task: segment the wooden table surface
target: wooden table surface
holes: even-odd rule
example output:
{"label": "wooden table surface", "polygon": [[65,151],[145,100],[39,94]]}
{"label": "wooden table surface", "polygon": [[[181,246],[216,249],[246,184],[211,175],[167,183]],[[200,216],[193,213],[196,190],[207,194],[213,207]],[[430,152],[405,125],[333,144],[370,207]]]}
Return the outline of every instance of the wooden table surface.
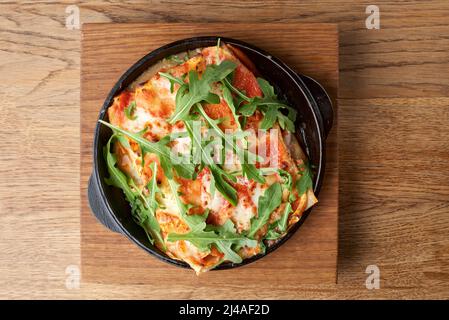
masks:
{"label": "wooden table surface", "polygon": [[[115,285],[82,283],[79,289],[73,286],[73,272],[80,265],[79,120],[80,31],[66,29],[66,8],[77,1],[10,1],[0,4],[0,137],[2,152],[0,158],[0,298],[151,298],[155,296],[177,298],[430,298],[449,298],[449,23],[449,2],[445,1],[325,1],[220,1],[208,7],[201,1],[178,2],[154,0],[118,2],[78,1],[82,22],[173,22],[208,21],[232,23],[238,21],[265,22],[317,22],[338,23],[340,32],[340,89],[339,93],[340,203],[338,284],[291,286],[283,284],[257,296],[249,296],[242,292],[230,297],[217,288],[215,292],[195,292],[187,288],[169,292],[157,285]],[[377,4],[380,9],[380,30],[368,30],[365,26],[367,4]],[[365,285],[367,265],[377,265],[380,271],[380,289],[368,290]]]}

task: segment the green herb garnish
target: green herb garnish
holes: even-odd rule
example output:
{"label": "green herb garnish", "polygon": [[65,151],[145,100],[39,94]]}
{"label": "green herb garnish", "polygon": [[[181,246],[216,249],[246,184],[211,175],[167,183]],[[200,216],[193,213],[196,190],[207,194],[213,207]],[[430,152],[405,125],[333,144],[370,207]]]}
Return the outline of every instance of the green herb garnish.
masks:
{"label": "green herb garnish", "polygon": [[278,171],[279,175],[283,180],[282,185],[283,187],[291,192],[292,188],[292,177],[290,173],[284,170],[280,169]]}
{"label": "green herb garnish", "polygon": [[312,174],[312,172],[310,167],[307,163],[303,163],[305,164],[299,166],[300,169],[302,169],[301,176],[299,180],[298,180],[296,184],[296,188],[298,192],[298,196],[301,196],[313,187]]}
{"label": "green herb garnish", "polygon": [[235,121],[237,125],[239,131],[243,130],[239,120],[239,116],[237,115],[235,106],[234,105],[233,98],[231,92],[227,87],[223,85],[222,87],[223,97],[224,101],[226,102],[232,113]]}
{"label": "green herb garnish", "polygon": [[[243,101],[250,102],[252,101],[252,99],[248,97],[242,92],[236,88],[232,85],[228,78],[224,78],[226,79],[223,79],[223,83],[232,91],[242,99]],[[236,104],[239,105],[241,104]]]}
{"label": "green herb garnish", "polygon": [[227,60],[218,65],[208,65],[201,79],[196,71],[191,71],[188,73],[189,83],[184,83],[178,90],[176,96],[176,109],[169,121],[169,123],[173,124],[180,120],[185,119],[193,105],[200,102],[205,101],[212,104],[218,104],[220,100],[219,96],[211,92],[211,84],[222,80],[223,79],[236,68],[236,63]]}
{"label": "green herb garnish", "polygon": [[250,157],[252,156],[248,151],[237,146],[237,143],[231,140],[229,136],[224,133],[218,126],[215,120],[211,119],[206,113],[200,104],[197,104],[197,109],[201,115],[206,121],[210,127],[214,129],[215,131],[225,142],[228,145],[234,150],[235,154],[239,155],[241,159],[242,172],[248,179],[252,179],[260,183],[264,183],[265,180],[259,170],[255,166],[254,164],[246,163],[250,161]]}
{"label": "green herb garnish", "polygon": [[125,115],[129,120],[135,120],[138,118],[134,114],[136,107],[136,101],[133,101],[124,109]]}
{"label": "green herb garnish", "polygon": [[274,240],[278,239],[283,236],[287,229],[288,220],[290,212],[292,212],[292,208],[290,203],[287,203],[283,213],[280,219],[273,223],[270,227],[267,233],[264,238],[265,239],[270,240]]}
{"label": "green herb garnish", "polygon": [[253,247],[257,246],[257,241],[249,239],[242,235],[236,233],[233,223],[228,219],[225,224],[221,226],[207,226],[205,231],[190,232],[186,234],[168,234],[167,241],[187,240],[197,247],[200,251],[209,251],[212,244],[216,246],[218,250],[225,254],[223,261],[226,260],[236,263],[242,262],[241,258],[232,248],[233,246],[238,247],[246,246]]}
{"label": "green herb garnish", "polygon": [[252,219],[251,224],[251,228],[248,234],[249,238],[253,238],[259,229],[267,223],[272,212],[281,204],[282,200],[282,189],[280,183],[276,182],[269,187],[265,192],[264,195],[259,198],[258,207],[258,216]]}
{"label": "green herb garnish", "polygon": [[205,147],[202,143],[200,138],[194,129],[194,120],[188,120],[184,121],[186,128],[190,135],[192,142],[192,149],[196,150],[200,153],[201,163],[202,166],[207,166],[210,171],[214,181],[214,186],[232,205],[236,206],[238,201],[237,194],[236,190],[233,187],[227,180],[236,181],[235,177],[226,172],[216,164],[214,162],[210,154],[205,149]]}
{"label": "green herb garnish", "polygon": [[[296,110],[286,104],[280,100],[278,98],[269,82],[261,78],[257,78],[258,83],[263,93],[263,97],[256,97],[250,98],[231,85],[230,81],[227,78],[223,81],[227,87],[237,94],[241,99],[241,101],[246,101],[247,103],[242,105],[238,110],[243,116],[247,117],[252,116],[257,108],[263,113],[264,117],[260,125],[261,129],[266,130],[272,128],[277,121],[282,129],[285,129],[291,132],[295,131],[294,123],[296,119],[297,114]],[[281,110],[287,110],[288,114],[286,116]]]}
{"label": "green herb garnish", "polygon": [[156,182],[157,167],[155,163],[150,164],[153,175],[153,179],[148,183],[149,198],[145,197],[140,189],[135,184],[133,180],[128,178],[116,165],[118,163],[115,155],[111,153],[111,142],[117,139],[118,135],[117,134],[113,134],[104,149],[104,155],[107,165],[109,174],[109,178],[106,178],[105,181],[108,185],[115,186],[123,191],[127,200],[131,205],[133,218],[145,231],[151,243],[155,241],[163,248],[166,249],[160,231],[160,227],[155,215],[155,211],[157,207],[157,203],[155,199],[156,192],[159,192]]}
{"label": "green herb garnish", "polygon": [[174,178],[173,177],[173,168],[179,176],[189,179],[195,178],[195,166],[191,163],[187,163],[173,164],[170,157],[171,156],[171,152],[170,148],[166,145],[170,140],[168,136],[164,138],[157,142],[150,142],[142,136],[145,131],[138,133],[133,133],[120,128],[104,121],[99,120],[99,122],[109,127],[114,131],[122,134],[130,138],[140,145],[142,153],[142,159],[145,153],[152,153],[157,155],[160,161],[161,167],[163,168],[165,176],[170,179]]}

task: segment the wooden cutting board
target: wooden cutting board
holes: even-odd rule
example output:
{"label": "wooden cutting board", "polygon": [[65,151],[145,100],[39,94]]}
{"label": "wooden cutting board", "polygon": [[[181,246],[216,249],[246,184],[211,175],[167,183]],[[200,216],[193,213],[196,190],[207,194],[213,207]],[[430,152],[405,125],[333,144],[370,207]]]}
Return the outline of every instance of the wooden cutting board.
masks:
{"label": "wooden cutting board", "polygon": [[[192,270],[182,269],[162,262],[140,249],[123,236],[109,231],[99,223],[91,213],[87,199],[87,183],[91,172],[93,132],[98,113],[108,92],[124,71],[145,54],[167,43],[187,37],[206,35],[217,35],[244,40],[265,50],[283,60],[297,71],[314,78],[321,83],[333,99],[335,118],[337,114],[338,70],[338,30],[336,25],[330,24],[265,23],[158,24],[84,24],[82,32],[81,76],[81,259],[82,282],[133,284],[160,284],[159,290],[166,293],[179,287],[210,291],[213,299],[213,292],[225,290],[231,299],[239,288],[253,288],[255,297],[260,290],[290,288],[307,283],[313,284],[336,283],[338,237],[338,169],[337,124],[336,119],[327,143],[327,157],[326,174],[318,205],[295,235],[276,251],[252,264],[235,269],[209,272],[197,277]],[[156,291],[154,297],[159,297]]]}

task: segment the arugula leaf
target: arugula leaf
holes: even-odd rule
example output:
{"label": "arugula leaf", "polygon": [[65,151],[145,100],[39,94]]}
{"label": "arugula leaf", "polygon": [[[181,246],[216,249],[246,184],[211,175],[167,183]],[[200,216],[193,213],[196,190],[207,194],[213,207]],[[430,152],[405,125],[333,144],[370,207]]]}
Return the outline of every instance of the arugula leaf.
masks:
{"label": "arugula leaf", "polygon": [[257,78],[257,81],[262,92],[265,98],[277,98],[276,95],[274,91],[274,87],[270,85],[270,83],[266,80],[262,78]]}
{"label": "arugula leaf", "polygon": [[153,174],[152,178],[148,184],[149,196],[149,200],[144,196],[141,190],[136,187],[133,180],[131,180],[131,184],[138,193],[140,197],[136,199],[132,205],[132,210],[135,216],[137,214],[140,218],[139,224],[141,225],[148,235],[151,235],[151,238],[156,240],[163,248],[165,251],[165,244],[160,232],[161,232],[160,226],[157,220],[156,215],[156,210],[159,206],[155,198],[157,192],[161,192],[157,186],[156,178],[157,174],[157,166],[154,161],[150,166]]}
{"label": "arugula leaf", "polygon": [[221,235],[216,233],[213,231],[207,231],[201,230],[199,231],[191,232],[184,234],[180,234],[170,233],[167,238],[168,241],[188,240],[193,244],[199,249],[203,251],[210,249],[210,244],[215,243],[218,241],[222,241],[237,242],[241,241],[244,237],[238,234],[230,234],[226,233]]}
{"label": "arugula leaf", "polygon": [[171,159],[171,152],[170,148],[165,145],[170,141],[170,137],[167,136],[157,142],[151,142],[146,139],[141,135],[144,133],[133,133],[113,125],[105,121],[99,120],[99,122],[107,126],[113,130],[113,132],[118,132],[130,138],[140,145],[142,152],[142,158],[145,152],[153,153],[157,155],[160,161],[161,167],[162,167],[167,178],[172,179],[173,175],[172,169],[174,168],[178,175],[185,178],[190,179],[195,178],[195,168],[194,164],[188,163],[172,164]]}
{"label": "arugula leaf", "polygon": [[[242,237],[242,239],[236,242],[227,241],[219,240],[216,243],[217,249],[224,254],[223,261],[230,261],[234,263],[241,263],[242,259],[236,251],[238,251],[240,247],[244,246],[253,247],[257,246],[257,241]],[[236,232],[234,225],[231,220],[228,219],[222,226],[218,226],[214,228],[220,235],[235,234]]]}
{"label": "arugula leaf", "polygon": [[[257,105],[256,106],[260,108],[264,114],[264,118],[261,125],[261,129],[268,129],[272,127],[277,120],[282,129],[286,129],[289,131],[294,132],[295,130],[294,122],[295,122],[297,113],[296,110],[287,105],[278,99],[278,98],[274,91],[274,87],[269,84],[269,82],[261,78],[257,78],[258,83],[264,95],[262,99],[256,99],[252,102]],[[281,112],[282,108],[288,110],[288,116],[286,116]]]}
{"label": "arugula leaf", "polygon": [[246,116],[250,116],[254,113],[257,108],[261,108],[264,114],[268,111],[266,107],[274,107],[278,109],[280,107],[289,107],[277,99],[277,95],[274,92],[274,88],[266,80],[261,78],[257,78],[257,81],[261,90],[263,94],[263,97],[256,97],[250,98],[249,103],[242,106],[239,111]]}
{"label": "arugula leaf", "polygon": [[217,240],[217,235],[212,231],[208,231],[198,230],[200,231],[186,233],[184,234],[169,233],[166,240],[172,242],[182,240],[186,240],[190,242],[201,251],[206,251],[210,250],[210,245]]}
{"label": "arugula leaf", "polygon": [[[256,78],[263,94],[263,97],[257,97],[249,98],[233,86],[227,78],[223,81],[227,87],[237,94],[242,100],[247,102],[238,109],[239,113],[246,117],[252,116],[257,109],[261,110],[264,116],[260,128],[264,130],[271,129],[277,120],[281,128],[293,132],[296,130],[294,124],[297,114],[296,110],[285,104],[284,102],[280,101],[274,91],[274,87],[269,84],[269,82],[261,78]],[[287,116],[282,113],[284,109],[288,110],[288,114]]]}
{"label": "arugula leaf", "polygon": [[281,237],[286,232],[289,215],[289,214],[292,210],[291,204],[287,203],[285,208],[283,214],[280,219],[271,225],[267,233],[264,238],[268,240],[275,240]]}
{"label": "arugula leaf", "polygon": [[264,130],[266,130],[273,127],[273,126],[278,118],[279,108],[279,106],[272,106],[265,112],[264,117],[260,125],[260,128]]}
{"label": "arugula leaf", "polygon": [[248,236],[251,238],[253,238],[257,231],[266,224],[272,212],[281,204],[282,198],[282,189],[280,183],[276,182],[269,187],[265,192],[264,195],[259,198],[258,207],[258,216],[252,219],[251,223],[251,227]]}
{"label": "arugula leaf", "polygon": [[292,189],[292,177],[290,173],[284,170],[280,169],[278,171],[279,175],[283,180],[282,186],[284,186],[287,190],[291,191]]}
{"label": "arugula leaf", "polygon": [[260,249],[259,254],[261,254],[265,255],[266,253],[266,246],[262,240],[260,243],[259,241],[259,247]]}
{"label": "arugula leaf", "polygon": [[234,263],[240,263],[242,262],[242,258],[234,251],[233,251],[231,247],[232,247],[233,243],[229,241],[218,240],[216,243],[217,249],[224,254],[223,260],[226,261],[230,261]]}
{"label": "arugula leaf", "polygon": [[211,84],[214,82],[220,81],[224,78],[236,68],[236,64],[231,61],[227,60],[217,65],[208,65],[205,70],[201,78],[200,79],[198,73],[192,70],[188,74],[189,82],[181,86],[178,90],[176,97],[176,108],[168,123],[173,124],[179,120],[184,119],[189,113],[193,105],[202,101],[205,101],[212,104],[216,104],[220,102],[220,98],[215,94],[211,93]]}
{"label": "arugula leaf", "polygon": [[135,120],[138,118],[134,114],[136,106],[136,101],[132,101],[124,110],[125,116],[130,120]]}
{"label": "arugula leaf", "polygon": [[290,203],[287,203],[283,214],[281,218],[278,222],[278,226],[281,233],[285,232],[287,228],[287,223],[290,212],[292,212],[292,208]]}
{"label": "arugula leaf", "polygon": [[201,80],[207,81],[209,83],[218,82],[222,80],[232,72],[233,72],[237,65],[235,62],[228,60],[224,60],[226,61],[222,61],[219,65],[208,65],[205,70],[205,71]]}
{"label": "arugula leaf", "polygon": [[111,143],[116,137],[116,135],[112,135],[103,151],[103,154],[107,164],[108,170],[110,177],[105,179],[105,182],[109,185],[114,186],[123,190],[128,201],[133,202],[136,196],[135,192],[130,188],[128,184],[128,180],[125,174],[121,170],[116,167],[117,161],[116,156],[111,153]]}
{"label": "arugula leaf", "polygon": [[281,169],[278,170],[279,175],[283,180],[282,184],[283,188],[289,191],[289,197],[288,201],[291,202],[295,201],[296,199],[296,193],[295,195],[292,191],[293,187],[293,181],[292,177],[290,173]]}
{"label": "arugula leaf", "polygon": [[109,178],[104,179],[108,185],[117,187],[123,191],[127,200],[131,205],[131,210],[136,222],[143,228],[147,235],[150,242],[153,243],[155,239],[165,251],[165,245],[160,232],[160,227],[155,215],[155,211],[157,207],[157,203],[155,199],[155,195],[158,190],[156,181],[157,167],[155,163],[152,163],[150,167],[153,173],[153,177],[148,186],[150,197],[148,200],[137,187],[132,179],[128,179],[122,171],[116,167],[117,161],[116,156],[111,153],[111,142],[118,138],[116,134],[112,135],[104,149],[104,156],[107,163]]}
{"label": "arugula leaf", "polygon": [[209,251],[211,246],[213,243],[224,255],[223,261],[227,260],[236,263],[242,262],[242,258],[232,249],[232,246],[239,245],[247,245],[253,247],[257,245],[257,241],[249,239],[239,234],[237,234],[231,220],[227,220],[225,224],[221,226],[212,226],[208,225],[204,231],[190,232],[186,234],[177,234],[169,233],[167,239],[169,241],[186,240],[190,242],[200,250],[203,251]]}
{"label": "arugula leaf", "polygon": [[252,100],[252,99],[248,97],[243,93],[232,85],[228,78],[227,77],[223,79],[223,83],[241,99],[244,101],[249,102],[253,101]]}
{"label": "arugula leaf", "polygon": [[213,199],[215,196],[216,187],[215,184],[215,179],[213,175],[211,175],[210,187],[209,188],[210,197]]}
{"label": "arugula leaf", "polygon": [[[259,86],[263,93],[263,98],[256,101],[257,106],[263,106],[262,109],[264,113],[264,118],[260,126],[261,129],[267,129],[272,128],[275,122],[278,121],[281,128],[293,132],[295,131],[295,127],[294,122],[296,119],[296,110],[278,100],[277,96],[274,92],[274,88],[270,84],[269,82],[261,78],[257,78],[257,82],[259,83]],[[288,116],[285,116],[281,111],[281,109],[288,109]]]}
{"label": "arugula leaf", "polygon": [[157,172],[158,168],[156,163],[152,162],[150,165],[150,169],[152,173],[152,177],[150,181],[148,182],[147,187],[149,195],[148,203],[149,202],[148,206],[154,210],[156,210],[157,206],[156,195],[157,192],[161,192],[157,184]]}
{"label": "arugula leaf", "polygon": [[303,194],[307,192],[307,190],[312,188],[313,186],[312,177],[312,173],[311,169],[309,165],[305,163],[299,167],[304,170],[300,173],[302,174],[299,180],[297,181],[296,186],[298,192],[298,196],[302,196]]}
{"label": "arugula leaf", "polygon": [[264,240],[275,240],[279,239],[282,235],[282,234],[278,232],[274,229],[269,229],[265,236],[264,235]]}
{"label": "arugula leaf", "polygon": [[[230,261],[234,263],[241,263],[242,259],[231,247],[235,244],[231,241],[217,240],[215,244],[218,250],[224,254],[223,261]],[[219,226],[209,225],[206,227],[206,231],[215,231],[220,235],[231,234],[235,234],[236,232],[234,225],[231,220],[228,219],[223,225]]]}
{"label": "arugula leaf", "polygon": [[260,170],[256,168],[257,167],[253,164],[243,163],[241,164],[242,168],[242,171],[243,175],[247,177],[249,180],[253,180],[260,183],[265,183],[266,180],[265,179],[262,174]]}
{"label": "arugula leaf", "polygon": [[243,175],[245,175],[248,179],[252,179],[260,183],[264,183],[265,179],[257,168],[252,164],[246,163],[248,160],[250,155],[248,150],[239,148],[236,143],[231,140],[228,135],[225,134],[218,126],[215,121],[208,116],[200,104],[197,104],[197,109],[201,115],[206,121],[210,127],[212,127],[219,136],[224,140],[227,145],[231,146],[234,151],[237,155],[242,156],[241,163]]}
{"label": "arugula leaf", "polygon": [[119,133],[118,132],[115,136],[115,137],[120,144],[124,147],[130,149],[131,149],[131,146],[127,138],[123,135]]}
{"label": "arugula leaf", "polygon": [[234,188],[226,179],[230,180],[235,179],[232,175],[227,174],[226,172],[216,165],[211,165],[213,166],[209,166],[209,170],[210,170],[212,175],[215,182],[215,188],[222,194],[224,198],[228,200],[233,206],[237,206],[238,201],[238,197],[237,192]]}
{"label": "arugula leaf", "polygon": [[231,111],[233,115],[235,121],[238,127],[238,130],[242,131],[241,123],[240,125],[239,117],[236,113],[236,109],[234,105],[233,98],[231,92],[226,86],[222,86],[223,98],[227,104]]}
{"label": "arugula leaf", "polygon": [[237,197],[237,193],[235,189],[229,183],[226,178],[232,181],[235,181],[235,178],[231,175],[227,173],[216,164],[214,162],[210,154],[206,152],[201,142],[201,137],[195,134],[193,119],[184,121],[186,128],[190,135],[192,142],[192,146],[195,150],[199,150],[201,153],[201,160],[203,164],[208,166],[214,181],[214,186],[223,196],[226,199],[234,206],[236,206],[238,201]]}
{"label": "arugula leaf", "polygon": [[[205,230],[208,231],[212,230],[216,232],[218,232],[218,234],[237,234],[234,224],[229,218],[223,225],[208,225]],[[257,241],[246,237],[242,236],[240,241],[237,244],[241,246],[255,247],[257,245]]]}
{"label": "arugula leaf", "polygon": [[256,102],[253,101],[243,105],[239,108],[240,115],[241,114],[245,117],[249,117],[253,115],[256,110],[258,105],[257,102]]}
{"label": "arugula leaf", "polygon": [[283,113],[279,111],[277,117],[278,122],[280,126],[283,130],[285,129],[291,132],[295,132],[295,127],[294,123],[296,120],[297,112],[294,108],[288,107],[288,114],[287,116],[283,114]]}

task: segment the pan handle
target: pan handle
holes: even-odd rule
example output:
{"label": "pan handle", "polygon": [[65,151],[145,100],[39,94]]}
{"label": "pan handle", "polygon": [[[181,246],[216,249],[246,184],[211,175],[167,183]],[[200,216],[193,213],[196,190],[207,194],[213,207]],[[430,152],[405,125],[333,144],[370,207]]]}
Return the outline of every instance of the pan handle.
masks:
{"label": "pan handle", "polygon": [[97,219],[100,222],[106,227],[112,231],[119,233],[121,233],[120,229],[116,222],[112,218],[108,208],[106,206],[105,201],[102,197],[100,191],[97,179],[96,179],[94,174],[92,174],[89,179],[88,186],[88,195],[89,205],[93,214]]}
{"label": "pan handle", "polygon": [[310,77],[301,74],[297,74],[302,80],[310,91],[316,102],[320,113],[323,120],[325,137],[327,137],[332,127],[333,123],[333,117],[334,119],[333,111],[332,102],[329,96],[325,90],[317,81]]}

